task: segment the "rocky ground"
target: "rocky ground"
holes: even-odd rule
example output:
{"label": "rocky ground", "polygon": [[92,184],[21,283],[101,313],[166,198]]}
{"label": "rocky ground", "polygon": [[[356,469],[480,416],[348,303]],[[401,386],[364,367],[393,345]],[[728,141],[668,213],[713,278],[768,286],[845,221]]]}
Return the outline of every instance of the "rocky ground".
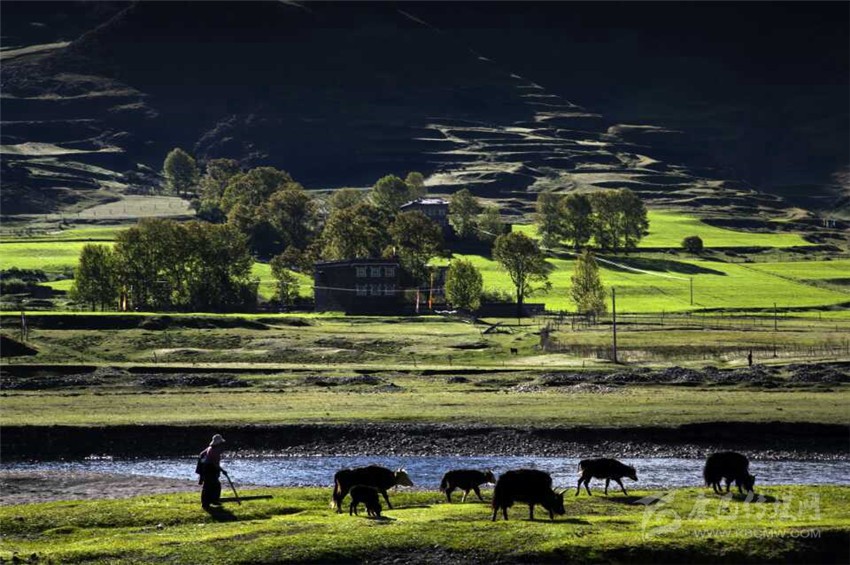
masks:
{"label": "rocky ground", "polygon": [[46,502],[62,500],[115,499],[144,495],[189,492],[199,489],[193,481],[184,481],[164,478],[79,472],[11,471],[0,470],[0,505],[11,505]]}

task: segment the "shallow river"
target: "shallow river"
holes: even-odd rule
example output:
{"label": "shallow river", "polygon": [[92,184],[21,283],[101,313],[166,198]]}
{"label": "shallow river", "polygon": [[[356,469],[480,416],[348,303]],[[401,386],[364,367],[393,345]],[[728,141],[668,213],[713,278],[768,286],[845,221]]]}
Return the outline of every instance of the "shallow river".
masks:
{"label": "shallow river", "polygon": [[[492,469],[496,474],[515,468],[537,468],[551,473],[557,487],[576,486],[578,459],[554,457],[478,457],[444,456],[421,457],[324,456],[266,457],[229,459],[225,456],[222,464],[236,483],[269,486],[331,486],[335,472],[342,468],[361,466],[374,463],[394,469],[403,466],[417,487],[437,490],[442,476],[447,470],[462,468]],[[152,476],[179,479],[194,479],[195,458],[175,458],[169,459],[110,460],[104,459],[69,462],[17,463],[3,464],[2,469],[12,471],[81,471]],[[752,461],[750,470],[756,477],[756,484],[819,484],[850,485],[850,464],[846,461],[814,461],[783,460],[779,461]],[[696,459],[666,458],[635,458],[620,460],[636,467],[639,483],[623,480],[626,487],[650,488],[701,485],[703,461]],[[603,481],[592,481],[591,486],[603,486]]]}

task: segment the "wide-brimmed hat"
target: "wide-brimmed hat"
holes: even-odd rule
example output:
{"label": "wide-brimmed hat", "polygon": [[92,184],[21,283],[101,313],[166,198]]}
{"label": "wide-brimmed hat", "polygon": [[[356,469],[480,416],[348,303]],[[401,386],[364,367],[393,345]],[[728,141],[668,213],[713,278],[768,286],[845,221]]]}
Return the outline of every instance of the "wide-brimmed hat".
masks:
{"label": "wide-brimmed hat", "polygon": [[216,446],[225,443],[225,441],[221,434],[215,434],[212,438],[212,439],[210,443],[211,446]]}

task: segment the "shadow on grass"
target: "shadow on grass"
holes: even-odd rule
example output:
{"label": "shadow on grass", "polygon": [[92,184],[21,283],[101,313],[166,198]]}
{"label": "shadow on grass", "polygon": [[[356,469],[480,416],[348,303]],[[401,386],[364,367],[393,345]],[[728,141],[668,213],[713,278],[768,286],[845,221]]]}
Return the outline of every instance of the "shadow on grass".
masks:
{"label": "shadow on grass", "polygon": [[[736,493],[731,495],[731,499],[738,502],[749,503],[772,503],[781,502],[781,500],[773,496],[753,493],[751,494],[746,494]],[[728,497],[729,493],[723,496]]]}
{"label": "shadow on grass", "polygon": [[[589,521],[578,518],[563,518],[556,516],[554,520],[550,520],[548,516],[543,517],[535,515],[535,518],[532,520],[526,516],[523,518],[514,518],[513,521],[556,524],[573,525],[590,525]],[[501,515],[497,521],[500,521]],[[512,521],[510,518],[508,521]]]}
{"label": "shadow on grass", "polygon": [[[725,272],[701,266],[674,260],[649,258],[643,257],[623,257],[615,256],[611,257],[603,256],[604,259],[630,267],[634,269],[665,273],[672,273],[686,275],[708,274],[722,276],[728,276]],[[617,272],[634,272],[629,270],[618,267],[609,263],[604,263],[605,268]]]}
{"label": "shadow on grass", "polygon": [[214,521],[219,522],[228,522],[237,521],[238,519],[232,512],[228,510],[221,506],[210,506],[203,509],[210,515],[210,516]]}
{"label": "shadow on grass", "polygon": [[564,524],[577,525],[590,525],[590,522],[586,520],[577,518],[573,518],[559,519],[556,518],[555,522]]}
{"label": "shadow on grass", "polygon": [[658,499],[651,501],[646,501],[645,498],[647,497],[641,497],[629,495],[627,496],[611,496],[605,497],[603,494],[602,499],[611,502],[628,505],[639,505],[643,506],[649,504],[654,504],[658,502]]}
{"label": "shadow on grass", "polygon": [[250,495],[248,496],[240,496],[238,499],[234,497],[221,498],[219,501],[223,503],[228,502],[240,502],[256,500],[266,500],[274,498],[272,495]]}

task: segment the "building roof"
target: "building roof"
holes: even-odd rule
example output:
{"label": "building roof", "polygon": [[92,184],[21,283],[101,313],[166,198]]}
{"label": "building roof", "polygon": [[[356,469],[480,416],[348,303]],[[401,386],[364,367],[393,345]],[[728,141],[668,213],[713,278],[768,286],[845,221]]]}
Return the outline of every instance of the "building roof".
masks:
{"label": "building roof", "polygon": [[423,197],[408,202],[400,206],[400,208],[403,208],[414,205],[448,205],[449,203],[446,199],[434,197],[428,198]]}

